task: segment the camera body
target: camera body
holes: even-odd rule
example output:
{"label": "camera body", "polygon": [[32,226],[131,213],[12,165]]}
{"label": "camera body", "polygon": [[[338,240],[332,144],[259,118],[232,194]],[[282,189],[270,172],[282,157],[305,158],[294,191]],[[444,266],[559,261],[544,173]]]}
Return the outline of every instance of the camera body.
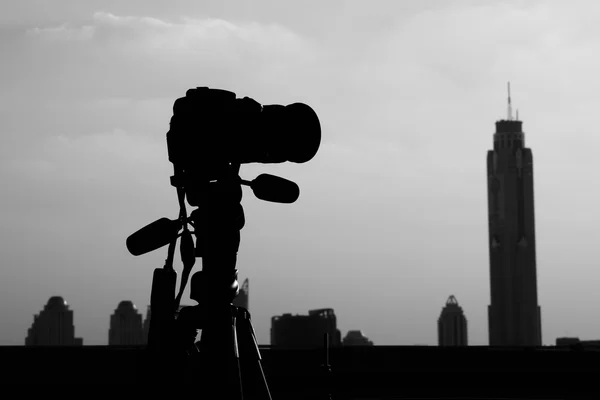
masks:
{"label": "camera body", "polygon": [[236,98],[235,93],[229,91],[204,87],[187,90],[186,96],[175,100],[167,138],[168,156],[175,168],[174,186],[181,186],[185,188],[190,205],[198,205],[200,200],[195,196],[202,186],[213,181],[236,179],[238,170],[232,170],[232,166],[249,163],[280,163],[288,161],[296,163],[303,163],[312,159],[318,150],[321,138],[321,132],[319,120],[312,108],[302,103],[295,103],[287,106],[279,105],[262,105],[250,97]]}

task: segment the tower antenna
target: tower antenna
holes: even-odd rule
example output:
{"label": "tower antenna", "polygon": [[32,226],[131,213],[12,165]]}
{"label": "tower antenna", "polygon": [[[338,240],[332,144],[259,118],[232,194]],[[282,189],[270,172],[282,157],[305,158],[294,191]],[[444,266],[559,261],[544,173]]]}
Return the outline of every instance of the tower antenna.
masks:
{"label": "tower antenna", "polygon": [[507,114],[508,120],[512,120],[512,111],[511,98],[510,87],[510,83],[509,81],[507,85],[508,89],[508,107]]}

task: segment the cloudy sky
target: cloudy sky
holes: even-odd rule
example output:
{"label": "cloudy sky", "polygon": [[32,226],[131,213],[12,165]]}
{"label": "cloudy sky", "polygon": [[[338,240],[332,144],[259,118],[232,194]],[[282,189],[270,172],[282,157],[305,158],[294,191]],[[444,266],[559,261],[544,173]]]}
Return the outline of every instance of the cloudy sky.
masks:
{"label": "cloudy sky", "polygon": [[166,248],[136,258],[124,246],[128,235],[157,218],[178,216],[176,193],[168,182],[173,168],[167,157],[165,138],[174,100],[196,85],[225,89],[267,104],[307,103],[318,113],[322,126],[322,145],[316,157],[306,164],[243,165],[240,176],[249,180],[261,173],[277,174],[300,184],[301,196],[294,205],[261,202],[246,187],[243,202],[246,215],[238,261],[240,279],[250,278],[250,306],[259,343],[269,343],[270,316],[286,313],[304,313],[313,308],[334,307],[342,333],[359,328],[378,345],[436,344],[436,321],[448,296],[454,294],[468,317],[470,344],[487,345],[487,306],[489,302],[489,268],[487,242],[486,151],[491,147],[495,121],[506,116],[506,81],[511,81],[514,105],[519,108],[528,146],[534,153],[539,301],[542,307],[543,344],[552,344],[559,335],[600,338],[598,249],[599,191],[595,189],[600,163],[594,159],[599,145],[600,4],[596,2],[422,1],[175,1],[45,1],[21,0],[0,2],[0,317],[0,345],[22,344],[34,317],[52,295],[64,296],[73,311],[77,334],[89,345],[107,344],[109,319],[120,300],[132,300],[144,314],[149,301],[153,269],[163,265]]}

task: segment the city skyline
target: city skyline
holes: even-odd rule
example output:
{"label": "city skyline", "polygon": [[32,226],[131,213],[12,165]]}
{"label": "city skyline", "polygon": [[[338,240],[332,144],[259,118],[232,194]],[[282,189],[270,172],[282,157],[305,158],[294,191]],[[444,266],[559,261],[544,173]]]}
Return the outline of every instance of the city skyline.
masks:
{"label": "city skyline", "polygon": [[[240,173],[245,180],[267,172],[299,183],[300,199],[291,206],[262,202],[244,188],[246,226],[242,229],[238,264],[239,274],[252,280],[252,316],[259,343],[268,343],[270,317],[324,307],[334,308],[341,332],[363,328],[377,345],[436,344],[435,318],[447,293],[456,293],[469,318],[469,345],[488,344],[489,267],[485,157],[494,133],[494,122],[505,116],[507,80],[526,126],[528,146],[536,151],[535,179],[538,301],[543,307],[543,344],[551,345],[557,337],[597,338],[600,331],[600,320],[578,318],[575,314],[594,315],[598,303],[595,233],[600,193],[592,189],[600,164],[593,150],[599,146],[595,71],[600,65],[597,19],[600,6],[591,1],[578,8],[563,2],[430,2],[379,2],[377,8],[364,2],[338,1],[281,5],[272,1],[243,2],[179,0],[176,6],[151,1],[89,2],[82,3],[22,1],[0,5],[0,45],[4,56],[0,68],[0,178],[4,185],[0,202],[2,267],[0,271],[0,345],[21,345],[34,313],[57,292],[75,306],[74,325],[86,345],[105,344],[107,318],[115,308],[114,299],[126,298],[140,305],[149,304],[153,269],[164,265],[166,248],[135,258],[126,251],[125,238],[147,223],[161,217],[177,218],[177,198],[168,178],[172,175],[165,139],[174,101],[192,87],[203,86],[226,89],[268,105],[304,102],[316,111],[322,124],[322,145],[314,159],[305,164],[243,165]],[[181,261],[176,257],[174,267],[181,276]],[[181,301],[189,302],[189,288]]]}
{"label": "city skyline", "polygon": [[[82,345],[82,339],[74,338],[76,328],[72,322],[74,311],[70,310],[68,302],[61,296],[51,296],[46,305],[39,313],[34,315],[34,322],[28,330],[25,341],[27,345]],[[147,345],[147,340],[150,318],[150,306],[147,306],[146,319],[131,300],[121,300],[109,318],[108,341],[108,346],[126,346]],[[339,346],[341,342],[341,332],[335,329],[337,325],[334,310],[325,308],[326,309],[310,310],[308,315],[293,315],[288,313],[281,316],[272,316],[271,341],[274,336],[274,322],[282,317],[301,320],[298,326],[302,328],[302,332],[298,332],[296,340],[311,333],[311,328],[316,328],[320,331],[331,331],[332,346]],[[351,345],[356,345],[361,341],[374,345],[363,335],[361,330],[349,330],[346,335]],[[183,304],[178,307],[178,311],[191,305]],[[247,294],[248,282],[247,278],[243,284]],[[61,324],[65,324],[66,329],[55,327]],[[273,343],[261,343],[261,345],[269,345]],[[200,330],[197,339],[200,340]],[[318,341],[320,345],[320,333]],[[248,301],[246,297],[243,301]]]}

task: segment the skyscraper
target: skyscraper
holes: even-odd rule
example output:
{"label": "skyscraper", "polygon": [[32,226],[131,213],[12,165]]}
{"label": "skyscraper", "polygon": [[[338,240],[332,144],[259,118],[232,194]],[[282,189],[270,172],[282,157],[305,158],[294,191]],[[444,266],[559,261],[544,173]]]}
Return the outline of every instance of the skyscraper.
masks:
{"label": "skyscraper", "polygon": [[468,341],[467,320],[462,309],[459,305],[454,295],[451,295],[448,299],[445,306],[442,310],[438,320],[438,342],[439,346],[468,346]]}
{"label": "skyscraper", "polygon": [[110,319],[109,338],[108,345],[141,345],[145,343],[142,316],[138,311],[136,306],[130,301],[121,301]]}
{"label": "skyscraper", "polygon": [[491,298],[491,303],[488,308],[489,332],[489,345],[494,346],[541,346],[541,312],[538,304],[537,291],[534,212],[533,167],[532,150],[525,147],[522,121],[512,118],[512,112],[509,85],[508,106],[508,115],[506,120],[497,121],[493,150],[488,151],[487,160],[489,227],[489,243]]}
{"label": "skyscraper", "polygon": [[246,278],[243,283],[240,289],[238,296],[234,299],[233,304],[234,305],[240,307],[242,307],[248,310],[249,310],[249,280],[250,279]]}
{"label": "skyscraper", "polygon": [[43,310],[38,314],[34,315],[34,321],[25,340],[25,346],[32,346],[40,345],[44,346],[81,346],[84,341],[80,338],[75,338],[75,329],[73,323],[73,311],[69,309],[67,302],[61,296],[52,296],[49,300]]}
{"label": "skyscraper", "polygon": [[358,330],[349,330],[342,341],[342,346],[374,346],[373,342],[366,337],[362,331]]}

